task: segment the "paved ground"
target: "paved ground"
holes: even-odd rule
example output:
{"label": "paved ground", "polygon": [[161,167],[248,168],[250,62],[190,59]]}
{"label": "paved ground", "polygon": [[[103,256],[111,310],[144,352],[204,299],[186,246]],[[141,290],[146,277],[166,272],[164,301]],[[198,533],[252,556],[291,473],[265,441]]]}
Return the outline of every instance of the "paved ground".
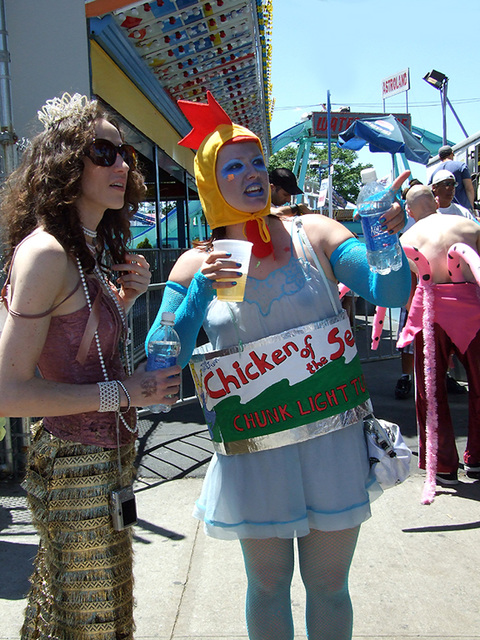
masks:
{"label": "paved ground", "polygon": [[[192,506],[199,492],[211,449],[198,408],[194,405],[174,410],[160,423],[143,420],[141,426],[139,480],[136,485],[140,521],[135,529],[137,624],[136,640],[246,640],[244,616],[245,579],[240,549],[237,543],[212,540],[204,535],[201,527],[191,516]],[[479,528],[480,483],[469,480],[460,472],[461,483],[455,488],[439,490],[433,504],[425,507],[420,504],[424,473],[417,470],[414,455],[411,477],[401,486],[388,491],[372,505],[373,517],[363,525],[350,579],[355,616],[354,639],[403,640],[414,638],[452,640],[480,640],[480,581],[477,576],[480,557]],[[2,482],[0,486],[0,609],[1,613],[0,640],[17,639],[32,560],[36,550],[37,537],[31,525],[23,491],[16,482]],[[378,416],[397,421],[412,449],[416,452],[414,404],[412,400],[394,401],[393,390],[401,366],[397,359],[365,364],[364,369]],[[450,402],[456,428],[458,448],[463,453],[469,396],[450,396]],[[292,595],[297,640],[305,640],[303,620],[304,598],[300,577],[295,573]]]}

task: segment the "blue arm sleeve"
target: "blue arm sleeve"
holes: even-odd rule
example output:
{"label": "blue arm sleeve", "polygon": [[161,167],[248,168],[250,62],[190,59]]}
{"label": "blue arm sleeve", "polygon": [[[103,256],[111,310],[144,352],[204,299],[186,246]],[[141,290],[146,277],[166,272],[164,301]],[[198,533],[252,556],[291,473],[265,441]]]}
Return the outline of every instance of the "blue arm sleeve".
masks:
{"label": "blue arm sleeve", "polygon": [[387,307],[403,307],[408,300],[411,284],[410,270],[407,259],[402,248],[402,265],[400,270],[391,272],[387,275],[380,275],[371,271],[368,265],[365,245],[355,238],[350,238],[338,246],[329,258],[336,278],[360,296],[378,306]]}
{"label": "blue arm sleeve", "polygon": [[181,344],[181,351],[176,361],[183,369],[188,363],[196,344],[196,340],[204,319],[208,305],[214,296],[214,290],[208,278],[197,272],[194,276],[188,288],[172,281],[167,282],[160,308],[154,322],[147,335],[145,346],[146,351],[149,340],[161,322],[162,312],[169,311],[175,313],[175,329],[179,336]]}

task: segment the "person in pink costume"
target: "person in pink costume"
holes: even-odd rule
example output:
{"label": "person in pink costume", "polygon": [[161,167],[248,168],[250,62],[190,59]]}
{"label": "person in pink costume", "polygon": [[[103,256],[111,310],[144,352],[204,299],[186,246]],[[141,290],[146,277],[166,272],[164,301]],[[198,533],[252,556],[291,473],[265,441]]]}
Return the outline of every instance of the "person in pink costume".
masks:
{"label": "person in pink costume", "polygon": [[452,349],[466,369],[469,387],[469,428],[464,460],[467,475],[478,477],[480,473],[480,371],[479,367],[480,347],[480,225],[463,217],[446,216],[439,213],[431,213],[433,196],[423,187],[414,187],[408,194],[409,213],[417,223],[403,235],[401,241],[411,262],[412,270],[418,274],[418,283],[410,306],[408,320],[398,342],[399,348],[415,341],[416,406],[419,435],[419,467],[427,470],[427,484],[423,501],[429,503],[433,499],[435,482],[452,485],[458,483],[459,459],[448,404],[445,377]]}

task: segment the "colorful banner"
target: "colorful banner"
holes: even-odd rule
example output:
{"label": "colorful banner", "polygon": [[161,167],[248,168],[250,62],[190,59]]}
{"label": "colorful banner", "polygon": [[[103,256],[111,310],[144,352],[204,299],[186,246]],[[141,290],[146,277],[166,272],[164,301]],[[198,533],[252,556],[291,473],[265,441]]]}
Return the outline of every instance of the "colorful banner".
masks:
{"label": "colorful banner", "polygon": [[192,373],[215,449],[224,454],[252,452],[298,442],[353,424],[372,411],[351,328],[346,314],[342,312],[339,316],[283,332],[242,346],[220,351],[208,351],[210,344],[196,350],[190,363]]}

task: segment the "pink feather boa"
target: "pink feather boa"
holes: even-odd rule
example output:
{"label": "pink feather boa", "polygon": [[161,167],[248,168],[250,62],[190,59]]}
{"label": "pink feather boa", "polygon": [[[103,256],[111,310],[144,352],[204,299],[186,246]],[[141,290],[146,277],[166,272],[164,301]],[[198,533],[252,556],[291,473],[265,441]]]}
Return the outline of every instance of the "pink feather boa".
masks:
{"label": "pink feather boa", "polygon": [[424,347],[424,368],[427,410],[426,417],[426,477],[421,504],[432,504],[435,495],[438,447],[438,410],[436,396],[435,367],[436,362],[435,353],[434,321],[435,315],[432,288],[427,284],[423,289],[423,325]]}

